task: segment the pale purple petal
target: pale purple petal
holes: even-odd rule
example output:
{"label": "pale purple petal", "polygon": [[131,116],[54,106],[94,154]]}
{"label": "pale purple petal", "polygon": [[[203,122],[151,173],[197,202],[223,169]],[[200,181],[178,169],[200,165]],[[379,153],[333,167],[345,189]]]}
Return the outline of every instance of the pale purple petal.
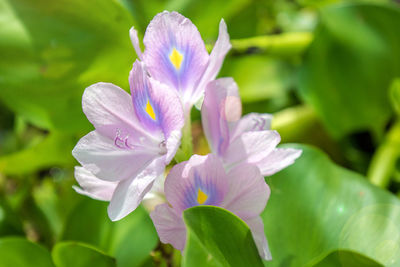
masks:
{"label": "pale purple petal", "polygon": [[208,63],[209,56],[207,52],[203,41],[197,29],[190,20],[176,12],[169,12],[165,11],[155,16],[147,28],[144,38],[145,51],[143,55],[143,60],[148,68],[150,75],[157,80],[179,91],[185,103],[189,102],[194,103],[197,99],[192,99],[194,87],[198,82],[203,74]]}
{"label": "pale purple petal", "polygon": [[109,181],[118,181],[128,179],[134,177],[140,172],[158,156],[158,151],[151,147],[139,148],[132,149],[126,148],[121,148],[112,140],[100,134],[95,130],[80,139],[72,152],[73,156],[77,159],[80,164],[98,178]]}
{"label": "pale purple petal", "polygon": [[174,248],[182,251],[184,249],[186,240],[186,230],[185,225],[181,217],[176,215],[175,211],[165,203],[160,205],[156,206],[155,210],[150,213],[150,216],[153,222],[162,243],[170,243]]}
{"label": "pale purple petal", "polygon": [[257,167],[251,164],[244,163],[237,166],[230,171],[227,176],[229,177],[229,190],[225,197],[223,204],[221,206],[231,211],[241,218],[245,220],[259,215],[264,209],[270,194],[270,190],[259,170]]}
{"label": "pale purple petal", "polygon": [[271,126],[272,115],[268,114],[249,113],[244,116],[232,127],[231,136],[231,140],[233,140],[241,135],[242,133],[252,131],[260,131],[269,130]]}
{"label": "pale purple petal", "polygon": [[108,201],[110,200],[115,189],[118,183],[116,182],[105,181],[100,179],[95,176],[89,171],[82,167],[76,165],[74,174],[76,179],[80,186],[81,187],[73,186],[74,190],[81,194],[86,195],[92,198],[99,200]]}
{"label": "pale purple petal", "polygon": [[[163,153],[168,153],[167,159],[168,163],[173,157],[180,143],[180,132],[184,124],[183,108],[178,95],[175,91],[155,80],[148,77],[143,65],[140,62],[136,61],[133,66],[130,76],[130,81],[132,97],[136,113],[141,122],[153,133],[162,132],[166,140],[159,144],[162,150],[168,149]],[[173,131],[174,135],[170,135]]]}
{"label": "pale purple petal", "polygon": [[224,155],[224,162],[230,167],[241,162],[256,163],[260,161],[269,155],[275,148],[280,141],[280,136],[276,131],[269,130],[265,131],[246,132],[241,135],[232,142],[229,146]]}
{"label": "pale purple petal", "polygon": [[144,131],[142,126],[135,115],[130,95],[120,88],[112,84],[106,83],[98,83],[86,88],[82,98],[82,108],[88,119],[101,134],[113,140],[117,139],[119,136],[123,139],[129,138],[129,143],[138,143],[138,136],[141,136],[145,139],[150,138],[148,133]]}
{"label": "pale purple petal", "polygon": [[[167,201],[172,205],[177,214],[181,214],[186,209],[193,206],[202,205],[213,205],[218,206],[221,204],[228,189],[228,177],[227,177],[221,161],[214,155],[203,156],[195,155],[187,161],[174,166],[169,173],[165,182],[165,193]],[[202,203],[198,203],[199,189],[206,197]]]}
{"label": "pale purple petal", "polygon": [[203,129],[212,151],[218,155],[224,154],[230,142],[229,127],[229,123],[233,123],[240,119],[241,113],[241,102],[239,97],[237,85],[232,78],[223,78],[216,80],[209,83],[206,89],[205,96],[201,111],[202,115],[202,121]]}
{"label": "pale purple petal", "polygon": [[260,170],[263,176],[269,176],[281,170],[294,163],[295,160],[300,156],[302,152],[301,150],[288,148],[286,149],[281,148],[277,148],[268,155],[267,157],[256,163]]}
{"label": "pale purple petal", "polygon": [[142,60],[143,56],[142,57],[142,53],[139,42],[138,35],[137,31],[132,27],[129,32],[132,44],[136,52],[138,58]]}
{"label": "pale purple petal", "polygon": [[249,227],[252,233],[253,238],[258,249],[260,256],[265,260],[272,260],[271,252],[270,252],[267,240],[265,236],[264,229],[264,225],[262,219],[258,216],[251,219],[245,221]]}
{"label": "pale purple petal", "polygon": [[194,99],[199,99],[204,90],[208,83],[216,78],[218,73],[222,66],[225,57],[231,47],[229,35],[227,31],[227,26],[223,19],[221,19],[219,27],[219,35],[217,40],[211,53],[208,65],[206,70],[202,77],[200,82],[196,88]]}
{"label": "pale purple petal", "polygon": [[161,175],[162,175],[165,167],[164,163],[164,159],[162,157],[155,160],[149,165],[141,173],[136,176],[126,180],[120,182],[116,188],[108,207],[108,215],[112,221],[116,221],[121,219],[137,208],[143,199],[147,192],[149,192],[155,180]]}

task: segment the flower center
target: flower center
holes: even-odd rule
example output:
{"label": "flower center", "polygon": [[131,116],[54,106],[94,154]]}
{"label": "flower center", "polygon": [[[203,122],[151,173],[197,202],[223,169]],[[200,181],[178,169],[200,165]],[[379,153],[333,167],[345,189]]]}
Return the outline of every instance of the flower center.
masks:
{"label": "flower center", "polygon": [[169,58],[174,67],[178,70],[180,69],[183,59],[183,55],[180,53],[174,48],[171,53],[170,52]]}
{"label": "flower center", "polygon": [[205,203],[208,198],[208,195],[205,193],[200,189],[198,189],[197,197],[197,201],[200,205]]}

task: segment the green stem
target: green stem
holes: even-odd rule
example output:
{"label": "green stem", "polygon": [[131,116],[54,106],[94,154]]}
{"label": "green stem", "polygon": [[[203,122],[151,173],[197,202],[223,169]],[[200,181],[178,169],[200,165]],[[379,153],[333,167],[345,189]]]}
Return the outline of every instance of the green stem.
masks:
{"label": "green stem", "polygon": [[367,174],[367,176],[370,182],[380,187],[385,188],[389,185],[391,178],[395,170],[396,162],[400,155],[400,121],[397,121],[391,128],[387,134],[385,139],[381,145],[377,149],[371,161]]}
{"label": "green stem", "polygon": [[187,113],[190,113],[185,116],[185,122],[184,126],[182,130],[182,138],[181,145],[177,152],[175,156],[175,161],[176,159],[177,163],[188,160],[192,155],[193,153],[193,145],[192,138],[191,125],[191,121],[190,112]]}
{"label": "green stem", "polygon": [[[231,40],[232,48],[233,51],[239,53],[245,53],[252,49],[257,49],[261,52],[270,54],[288,56],[298,55],[302,53],[310,44],[313,38],[312,33],[306,32],[298,32],[296,33],[284,33],[277,35],[270,35],[260,36],[242,39],[235,39]],[[208,49],[212,48],[211,46],[207,46]]]}

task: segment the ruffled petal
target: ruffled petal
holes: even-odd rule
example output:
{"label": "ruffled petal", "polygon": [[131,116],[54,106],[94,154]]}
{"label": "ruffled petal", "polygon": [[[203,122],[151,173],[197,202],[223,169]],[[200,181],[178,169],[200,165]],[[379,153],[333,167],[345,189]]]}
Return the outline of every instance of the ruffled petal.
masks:
{"label": "ruffled petal", "polygon": [[232,169],[228,174],[229,190],[225,197],[222,207],[223,207],[231,211],[244,220],[257,216],[263,211],[265,207],[270,194],[270,190],[259,170],[255,165],[244,163]]}
{"label": "ruffled petal", "polygon": [[147,192],[149,192],[152,187],[154,182],[159,176],[163,174],[165,167],[163,158],[158,158],[149,165],[141,173],[136,176],[126,180],[120,182],[116,188],[108,207],[108,215],[112,221],[116,221],[121,219],[137,208],[143,199]]}
{"label": "ruffled petal", "polygon": [[159,158],[158,151],[154,151],[154,148],[149,147],[139,148],[132,148],[120,147],[120,144],[100,134],[95,130],[80,139],[78,143],[72,151],[73,156],[77,159],[80,164],[98,178],[109,181],[119,181],[131,178],[135,176],[139,173],[158,156]]}
{"label": "ruffled petal", "polygon": [[186,229],[182,218],[176,215],[172,208],[168,206],[169,205],[165,203],[160,205],[156,206],[155,210],[150,213],[150,216],[153,222],[162,243],[170,243],[174,248],[182,251],[184,249],[186,240]]}
{"label": "ruffled petal", "polygon": [[135,115],[130,95],[120,88],[110,83],[97,83],[85,89],[82,100],[82,108],[88,119],[101,134],[113,140],[119,137],[124,139],[129,137],[130,143],[136,143],[145,141],[146,140],[139,141],[138,139],[139,135],[143,139],[149,138],[149,134],[145,131]]}
{"label": "ruffled petal", "polygon": [[301,150],[288,148],[288,149],[277,148],[270,153],[267,157],[256,163],[260,170],[263,176],[269,176],[281,170],[294,163],[295,160],[300,156],[302,152]]}
{"label": "ruffled petal", "polygon": [[209,62],[207,68],[200,81],[194,93],[195,99],[199,99],[204,90],[208,83],[216,78],[222,66],[225,57],[231,47],[230,40],[225,21],[222,18],[219,25],[219,34],[218,38],[210,55]]}
{"label": "ruffled petal", "polygon": [[264,225],[262,220],[259,216],[245,221],[249,227],[252,233],[253,238],[258,249],[260,256],[265,260],[272,260],[271,252],[270,252],[267,240],[264,231]]}
{"label": "ruffled petal", "polygon": [[183,162],[173,167],[166,178],[165,185],[165,193],[167,201],[170,203],[177,214],[181,214],[186,209],[193,206],[202,205],[211,205],[218,206],[221,204],[228,189],[228,179],[221,161],[214,155],[201,156],[197,155],[193,155],[187,162]]}
{"label": "ruffled petal", "polygon": [[235,122],[240,119],[241,113],[241,103],[237,85],[232,78],[222,78],[211,82],[207,86],[204,100],[201,111],[202,115],[202,121],[203,129],[212,151],[218,155],[223,155],[225,152],[230,142],[229,124]]}
{"label": "ruffled petal", "polygon": [[227,165],[227,167],[231,167],[241,162],[256,163],[268,156],[275,148],[279,144],[280,140],[280,135],[275,131],[269,130],[267,131],[245,132],[233,141],[229,146],[224,155],[224,161]]}
{"label": "ruffled petal", "polygon": [[146,30],[144,38],[145,51],[143,55],[143,60],[148,68],[150,75],[157,80],[179,91],[185,103],[189,102],[194,103],[197,99],[192,99],[194,87],[198,82],[203,74],[207,65],[209,57],[202,39],[197,29],[190,20],[176,12],[169,12],[165,11],[155,16]]}
{"label": "ruffled petal", "polygon": [[232,127],[231,136],[231,140],[233,140],[241,135],[242,133],[252,131],[260,131],[269,130],[271,126],[272,116],[273,115],[267,114],[249,113],[244,116]]}
{"label": "ruffled petal", "polygon": [[95,176],[89,171],[82,167],[76,165],[74,174],[76,179],[80,186],[81,187],[73,186],[75,191],[83,195],[85,195],[98,200],[109,201],[111,198],[118,183],[116,182],[105,181],[100,179]]}
{"label": "ruffled petal", "polygon": [[151,131],[155,134],[159,131],[163,134],[163,143],[160,143],[160,149],[167,153],[167,163],[172,159],[180,143],[181,134],[180,133],[184,123],[183,107],[178,95],[175,91],[155,80],[148,77],[143,65],[138,61],[136,61],[133,66],[130,76],[130,82],[133,101],[136,113],[141,122]]}

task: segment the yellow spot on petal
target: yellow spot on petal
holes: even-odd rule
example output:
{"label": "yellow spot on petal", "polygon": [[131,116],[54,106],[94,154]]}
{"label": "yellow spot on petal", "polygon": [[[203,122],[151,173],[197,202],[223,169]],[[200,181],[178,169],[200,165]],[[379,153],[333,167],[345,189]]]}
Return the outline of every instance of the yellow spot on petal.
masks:
{"label": "yellow spot on petal", "polygon": [[171,62],[177,70],[179,70],[181,66],[181,64],[183,60],[183,55],[180,53],[174,48],[171,53],[170,52],[169,58]]}
{"label": "yellow spot on petal", "polygon": [[197,200],[198,203],[201,204],[205,203],[208,198],[208,195],[204,193],[201,189],[198,189]]}
{"label": "yellow spot on petal", "polygon": [[154,120],[156,119],[156,116],[152,106],[149,101],[148,99],[145,109],[145,110],[150,117]]}

